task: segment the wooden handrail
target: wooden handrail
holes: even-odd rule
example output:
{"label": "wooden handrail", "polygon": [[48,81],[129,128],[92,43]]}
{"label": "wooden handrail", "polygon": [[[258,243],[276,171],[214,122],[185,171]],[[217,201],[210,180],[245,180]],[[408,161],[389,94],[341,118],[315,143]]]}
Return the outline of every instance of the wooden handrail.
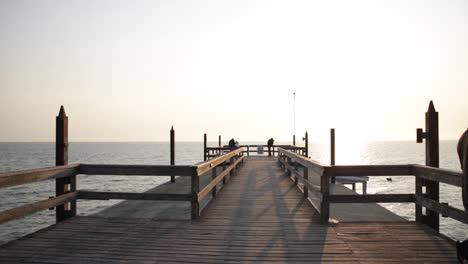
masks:
{"label": "wooden handrail", "polygon": [[333,170],[333,176],[412,176],[411,165],[352,165],[348,166],[336,165],[332,166]]}
{"label": "wooden handrail", "polygon": [[77,191],[65,194],[46,200],[44,200],[25,205],[8,210],[0,212],[0,224],[5,222],[24,217],[28,215],[54,207],[58,206],[77,199],[78,193]]}
{"label": "wooden handrail", "polygon": [[431,210],[443,215],[444,216],[449,217],[463,223],[468,224],[468,212],[465,211],[457,208],[452,207],[445,203],[441,203],[420,195],[414,195],[415,203],[428,208]]}
{"label": "wooden handrail", "polygon": [[[373,194],[363,195],[353,194],[341,195],[329,194],[330,183],[328,179],[332,176],[408,176],[430,180],[460,187],[462,186],[462,173],[456,171],[421,165],[412,164],[402,165],[372,165],[326,166],[306,158],[295,153],[279,147],[279,161],[283,164],[284,168],[294,175],[295,179],[301,179],[304,185],[318,197],[322,199],[320,210],[323,222],[328,219],[329,209],[329,203],[374,203],[411,202],[429,209],[442,215],[459,221],[468,225],[468,212],[450,206],[420,195],[414,194]],[[321,184],[320,189],[316,186],[312,186],[304,176],[292,166],[288,162],[297,163],[307,168],[315,170],[316,176],[321,176]]]}
{"label": "wooden handrail", "polygon": [[4,173],[0,173],[0,188],[15,186],[24,184],[53,179],[64,178],[76,175],[79,173],[79,164],[73,164],[71,165],[43,168]]}
{"label": "wooden handrail", "polygon": [[432,167],[428,166],[420,165],[411,165],[412,171],[411,175],[425,179],[427,179],[460,187],[462,187],[462,172],[458,172],[451,170]]}
{"label": "wooden handrail", "polygon": [[215,158],[201,163],[196,165],[196,167],[197,175],[200,176],[219,165],[231,158],[245,151],[245,149],[243,148],[237,148],[223,155],[219,156]]}
{"label": "wooden handrail", "polygon": [[83,191],[79,191],[78,195],[78,199],[99,200],[121,199],[128,200],[156,200],[179,201],[191,201],[191,193],[183,194],[159,193],[139,193],[117,192],[105,192]]}
{"label": "wooden handrail", "polygon": [[197,197],[198,201],[201,201],[206,195],[210,193],[215,186],[233,170],[239,163],[243,161],[244,157],[241,157],[238,159],[232,164],[224,170],[212,180],[209,184],[205,186],[205,188],[198,193]]}
{"label": "wooden handrail", "polygon": [[318,175],[323,175],[326,170],[329,170],[330,166],[328,166],[324,165],[317,161],[315,161],[300,155],[293,152],[291,152],[283,148],[278,148],[278,151],[283,154],[287,157],[290,158],[297,163],[305,167],[309,168],[309,173],[314,173]]}
{"label": "wooden handrail", "polygon": [[170,175],[179,176],[191,176],[196,169],[196,166],[170,165],[124,165],[102,164],[81,164],[79,172],[80,174],[95,175],[109,175],[142,176],[172,176]]}

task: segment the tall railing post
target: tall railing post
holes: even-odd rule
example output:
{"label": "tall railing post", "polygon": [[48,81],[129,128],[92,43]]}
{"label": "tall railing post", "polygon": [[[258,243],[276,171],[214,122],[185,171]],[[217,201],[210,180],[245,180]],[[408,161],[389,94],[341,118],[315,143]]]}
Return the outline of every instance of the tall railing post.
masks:
{"label": "tall railing post", "polygon": [[[330,165],[333,166],[335,165],[335,130],[336,129],[332,128],[330,130]],[[331,179],[331,183],[334,184],[335,184],[336,181],[334,176],[332,176]]]}
{"label": "tall railing post", "polygon": [[329,200],[330,190],[330,176],[333,176],[333,173],[331,173],[331,169],[327,169],[329,170],[324,170],[322,175],[320,178],[321,180],[320,185],[322,197],[320,208],[321,219],[322,223],[328,223],[330,215],[330,204]]}
{"label": "tall railing post", "polygon": [[[420,143],[425,139],[425,148],[426,166],[439,167],[439,149],[438,114],[435,109],[433,102],[431,100],[425,116],[425,132],[423,132],[421,128],[417,129],[417,142]],[[416,177],[416,194],[424,196],[439,203],[439,184],[438,182]],[[416,217],[416,221],[423,223],[438,231],[439,231],[439,214],[426,208],[426,214],[423,214],[422,206],[416,205],[415,211]],[[422,190],[425,189],[425,192]]]}
{"label": "tall railing post", "polygon": [[[218,147],[221,148],[221,135],[219,135],[218,140]],[[222,155],[222,152],[220,148],[218,151],[219,156],[220,155]]]}
{"label": "tall railing post", "polygon": [[[170,132],[170,165],[175,165],[175,132],[172,125]],[[175,176],[169,176],[171,177],[170,182],[173,183],[175,182]]]}
{"label": "tall railing post", "polygon": [[[66,114],[63,106],[61,106],[58,116],[56,118],[56,166],[67,165],[68,163],[68,118]],[[66,178],[56,179],[56,196],[62,195],[66,193],[76,191],[76,176]],[[72,201],[70,202],[56,207],[56,221],[59,222],[76,215],[76,201]]]}
{"label": "tall railing post", "polygon": [[308,137],[308,133],[306,130],[304,139],[305,143],[305,151],[304,155],[307,159],[309,156],[309,150]]}
{"label": "tall railing post", "polygon": [[203,150],[204,156],[204,161],[208,160],[207,159],[207,135],[208,134],[204,133],[204,146]]}
{"label": "tall railing post", "polygon": [[191,219],[197,219],[199,216],[199,203],[198,199],[199,187],[199,177],[195,166],[195,169],[191,177],[191,192],[192,196],[191,203]]}

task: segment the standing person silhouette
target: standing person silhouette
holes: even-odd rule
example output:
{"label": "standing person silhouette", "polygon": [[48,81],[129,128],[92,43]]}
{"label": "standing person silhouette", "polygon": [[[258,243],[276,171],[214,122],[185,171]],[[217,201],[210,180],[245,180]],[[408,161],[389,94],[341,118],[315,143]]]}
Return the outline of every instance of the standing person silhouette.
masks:
{"label": "standing person silhouette", "polygon": [[461,167],[463,172],[462,183],[462,193],[463,193],[462,197],[463,203],[465,210],[468,210],[468,157],[467,159],[468,153],[468,129],[467,129],[460,138],[457,147],[457,151],[459,156]]}
{"label": "standing person silhouette", "polygon": [[275,139],[271,138],[267,141],[268,151],[268,156],[272,156],[271,155],[272,148],[274,144],[274,140]]}
{"label": "standing person silhouette", "polygon": [[[462,170],[462,199],[465,210],[468,210],[468,128],[460,138],[458,142],[457,150],[459,157]],[[464,242],[458,241],[456,242],[457,254],[458,260],[459,258],[460,263],[464,263],[468,258],[468,240],[462,241]]]}

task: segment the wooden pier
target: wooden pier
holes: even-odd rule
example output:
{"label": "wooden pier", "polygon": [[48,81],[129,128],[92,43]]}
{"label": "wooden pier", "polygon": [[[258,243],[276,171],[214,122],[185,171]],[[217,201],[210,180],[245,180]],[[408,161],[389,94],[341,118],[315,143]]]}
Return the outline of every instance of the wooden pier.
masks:
{"label": "wooden pier", "polygon": [[251,262],[300,263],[329,262],[352,263],[383,263],[388,262],[413,263],[456,263],[456,255],[453,243],[425,225],[414,222],[381,222],[322,224],[320,215],[279,165],[276,158],[260,157],[253,157],[246,160],[244,165],[230,178],[225,186],[196,220],[174,221],[158,221],[151,218],[85,217],[77,216],[18,240],[0,247],[0,263],[7,263],[230,263]]}
{"label": "wooden pier", "polygon": [[[428,166],[407,164],[397,165],[357,165],[352,166],[326,165],[307,158],[308,148],[293,146],[274,146],[275,156],[250,156],[249,150],[243,147],[232,149],[203,147],[206,161],[193,165],[175,165],[173,153],[169,165],[130,165],[68,164],[68,120],[62,108],[57,120],[57,167],[0,174],[0,188],[8,187],[48,180],[56,180],[56,197],[0,212],[0,224],[43,210],[55,207],[57,224],[0,246],[0,263],[251,263],[319,263],[323,262],[352,263],[457,263],[455,243],[438,232],[439,215],[452,218],[468,225],[468,212],[438,201],[438,184],[442,183],[463,187],[462,173]],[[155,177],[170,176],[170,182],[144,193],[86,191],[78,188],[75,180],[81,175],[118,175]],[[358,194],[332,181],[335,176],[361,176],[378,177],[395,175],[415,178],[415,191],[411,193],[379,194]],[[77,200],[105,200],[109,199],[128,200],[95,215],[77,216]],[[415,221],[407,221],[375,203],[411,203],[415,205]],[[173,152],[174,132],[171,128],[171,149]],[[428,140],[428,132],[417,132]],[[436,151],[432,148],[428,155],[435,155]],[[428,162],[434,162],[433,156]]]}

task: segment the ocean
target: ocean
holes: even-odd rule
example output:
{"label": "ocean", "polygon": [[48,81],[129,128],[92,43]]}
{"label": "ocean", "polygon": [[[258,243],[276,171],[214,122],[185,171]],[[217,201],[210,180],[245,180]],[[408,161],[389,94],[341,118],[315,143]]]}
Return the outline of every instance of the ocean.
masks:
{"label": "ocean", "polygon": [[[169,164],[169,142],[133,142],[131,143],[70,143],[69,150],[69,163],[132,164],[165,165]],[[417,164],[424,164],[425,159],[424,144],[418,144],[412,141],[387,141],[385,142],[373,142],[345,144],[337,144],[336,155],[336,165]],[[6,172],[44,167],[55,166],[55,143],[0,143],[0,172]],[[78,190],[143,192],[167,181],[169,177],[83,176],[78,176]],[[55,182],[50,180],[42,182],[0,189],[0,212],[36,201],[42,200],[55,195]],[[48,226],[55,222],[55,212],[46,210],[21,219],[5,223],[0,225],[0,244],[10,241]],[[393,177],[391,182],[382,177],[371,177],[368,186],[368,193],[414,193],[414,177]],[[203,159],[203,142],[176,142],[176,165],[190,165],[199,162]],[[456,150],[456,141],[440,141],[440,167],[460,171],[460,166]],[[455,240],[463,240],[468,239],[468,226],[451,219],[441,217],[441,233]],[[448,203],[452,206],[462,209],[461,188],[441,184],[440,191],[440,200]],[[120,201],[80,201],[78,203],[78,215],[88,215],[96,213]],[[325,164],[329,164],[329,145],[310,142],[309,150],[311,158]],[[399,215],[409,220],[414,220],[414,204],[391,203],[382,205]],[[241,142],[241,144],[265,144],[265,142]],[[209,146],[216,146],[218,142],[209,142]],[[290,144],[290,142],[275,142],[279,144]]]}

